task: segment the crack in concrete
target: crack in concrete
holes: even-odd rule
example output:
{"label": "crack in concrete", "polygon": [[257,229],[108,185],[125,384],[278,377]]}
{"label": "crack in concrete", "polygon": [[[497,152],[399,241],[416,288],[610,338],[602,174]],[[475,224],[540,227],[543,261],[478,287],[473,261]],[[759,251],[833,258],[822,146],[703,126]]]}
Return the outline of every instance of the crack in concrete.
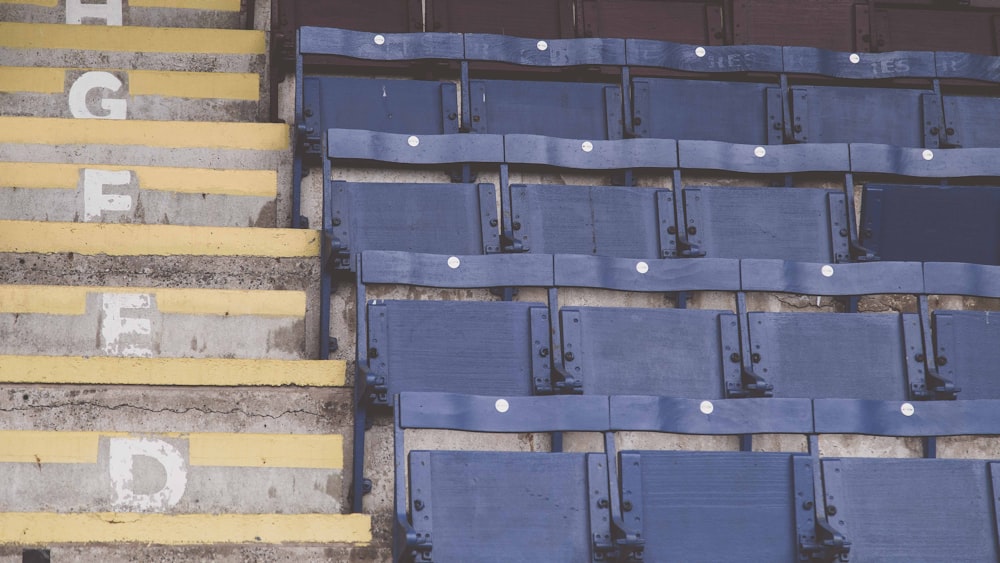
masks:
{"label": "crack in concrete", "polygon": [[109,405],[92,402],[66,402],[43,405],[30,405],[7,408],[0,407],[0,412],[14,412],[36,410],[81,407],[90,407],[108,410],[133,409],[151,413],[160,413],[167,412],[177,414],[186,414],[193,411],[205,414],[229,415],[240,414],[248,417],[267,418],[276,420],[289,415],[306,415],[325,420],[325,414],[317,413],[303,409],[287,410],[276,415],[265,413],[254,413],[239,408],[235,408],[225,411],[201,407],[171,408],[163,408],[155,409],[136,405],[126,404]]}

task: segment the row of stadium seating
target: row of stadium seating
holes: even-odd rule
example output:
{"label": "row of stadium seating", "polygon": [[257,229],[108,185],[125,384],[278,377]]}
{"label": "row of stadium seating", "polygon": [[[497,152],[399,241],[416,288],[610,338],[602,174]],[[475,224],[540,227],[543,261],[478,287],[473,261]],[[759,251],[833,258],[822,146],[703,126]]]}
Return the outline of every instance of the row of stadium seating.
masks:
{"label": "row of stadium seating", "polygon": [[[296,63],[297,84],[296,123],[305,135],[302,141],[315,153],[321,132],[329,128],[354,128],[413,134],[462,132],[539,134],[571,138],[612,139],[627,137],[698,139],[767,144],[787,142],[867,142],[926,147],[996,146],[1000,141],[982,122],[997,114],[995,87],[976,91],[954,86],[955,80],[994,83],[1000,78],[992,58],[965,53],[897,52],[881,54],[839,53],[800,47],[708,47],[639,40],[591,39],[540,41],[482,34],[410,34],[388,35],[309,27],[300,29]],[[312,64],[312,57],[320,55],[355,61],[371,70],[373,62],[417,61],[423,76],[440,80],[402,80],[329,77],[330,69]],[[520,80],[498,80],[495,63],[504,63],[507,79],[512,74]],[[685,78],[662,78],[663,70],[682,72]],[[451,63],[435,70],[427,70],[428,61]],[[548,74],[524,73],[524,69],[553,71]],[[719,74],[731,81],[705,80]],[[889,83],[889,79],[912,79],[907,83]],[[859,81],[850,86],[842,85],[843,80]],[[588,72],[594,66],[609,72]]]}
{"label": "row of stadium seating", "polygon": [[301,26],[337,27],[372,32],[452,32],[501,34],[513,36],[559,38],[588,37],[625,37],[710,45],[749,44],[795,45],[846,51],[879,52],[906,50],[950,50],[992,55],[1000,54],[995,31],[1000,12],[997,5],[977,0],[972,2],[929,0],[830,0],[805,2],[798,0],[513,0],[500,3],[481,0],[271,0],[272,57],[275,62],[294,59],[294,33]]}
{"label": "row of stadium seating", "polygon": [[[999,174],[993,149],[920,150],[885,146],[844,144],[757,146],[698,141],[650,140],[584,141],[525,135],[402,135],[353,130],[328,131],[324,200],[324,248],[330,268],[353,269],[352,256],[367,249],[456,254],[530,252],[652,259],[678,257],[759,258],[823,262],[882,259],[1000,264],[996,218],[1000,209],[1000,189],[995,187],[943,185],[941,178],[994,176]],[[479,173],[500,172],[500,186],[466,181],[451,183],[348,182],[338,180],[338,166],[355,161],[408,164],[434,169],[460,168],[474,162]],[[509,183],[510,170],[530,170],[539,166],[557,170],[611,171],[629,169],[674,176],[672,190],[617,186]],[[742,173],[746,186],[777,181],[781,187],[686,186],[681,170],[695,174],[716,170]],[[795,174],[828,173],[842,188],[795,188]],[[853,233],[855,172],[863,179],[860,233]],[[891,175],[906,175],[912,184],[893,184]]]}
{"label": "row of stadium seating", "polygon": [[[889,561],[993,561],[997,560],[996,495],[999,464],[981,460],[837,458],[796,453],[756,452],[616,451],[616,431],[711,433],[712,424],[733,414],[706,400],[690,414],[679,413],[675,403],[650,397],[567,396],[530,398],[470,396],[447,393],[401,393],[396,400],[395,435],[396,477],[396,556],[399,561],[457,561],[500,558],[539,561]],[[476,432],[580,431],[605,433],[604,453],[563,453],[414,450],[407,455],[404,434],[418,428],[453,429]],[[810,409],[779,408],[786,417],[800,421],[799,431],[812,425]],[[817,408],[817,420],[839,418]],[[914,416],[927,405],[905,410]],[[733,418],[755,416],[747,409]],[[735,404],[749,406],[755,400],[739,400]]]}

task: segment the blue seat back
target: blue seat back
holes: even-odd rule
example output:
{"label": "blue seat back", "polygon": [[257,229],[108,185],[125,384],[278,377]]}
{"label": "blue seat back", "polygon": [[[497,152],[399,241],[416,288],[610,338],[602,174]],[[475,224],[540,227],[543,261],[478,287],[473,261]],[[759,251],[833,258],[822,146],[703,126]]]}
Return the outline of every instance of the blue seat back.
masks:
{"label": "blue seat back", "polygon": [[673,193],[642,188],[589,186],[539,185],[512,184],[511,189],[511,213],[517,229],[515,234],[530,251],[555,254],[577,254],[631,258],[655,259],[661,256],[662,235],[670,243],[674,237],[666,233],[667,225],[674,222]]}
{"label": "blue seat back", "polygon": [[883,260],[901,261],[960,262],[1000,265],[1000,187],[944,187],[940,186],[867,184],[863,190],[861,216],[861,243]]}
{"label": "blue seat back", "polygon": [[436,134],[459,133],[457,90],[456,84],[448,82],[374,78],[358,78],[323,76],[305,76],[303,87],[304,121],[307,133],[306,140],[312,145],[308,152],[318,154],[322,132],[332,128],[369,130],[402,134]]}
{"label": "blue seat back", "polygon": [[749,558],[756,561],[798,561],[800,535],[814,534],[812,510],[802,510],[803,503],[812,506],[813,488],[811,461],[807,455],[789,453],[622,451],[621,458],[622,503],[630,503],[631,510],[625,513],[626,521],[640,521],[645,540],[644,559],[648,561],[743,561]]}
{"label": "blue seat back", "polygon": [[698,399],[721,399],[727,397],[727,390],[740,389],[740,363],[731,361],[731,355],[739,353],[739,338],[736,315],[727,311],[667,309],[578,307],[561,309],[560,316],[563,338],[563,353],[573,359],[564,363],[568,374],[583,382],[583,393],[602,395],[651,395]]}
{"label": "blue seat back", "polygon": [[844,459],[822,459],[824,492],[827,498],[827,522],[847,537],[851,544],[850,561],[901,561],[924,562],[947,561],[996,561],[998,556],[995,501],[1000,465],[984,461],[932,459]]}
{"label": "blue seat back", "polygon": [[963,400],[1000,399],[1000,375],[996,372],[1000,363],[1000,324],[996,313],[985,311],[953,311],[939,310],[934,313],[935,355],[941,374],[962,388],[956,397]]}
{"label": "blue seat back", "polygon": [[930,132],[931,126],[925,130],[924,120],[940,123],[940,101],[933,90],[831,86],[798,86],[791,89],[791,125],[794,141],[806,143],[870,143],[914,147],[938,147],[938,131]]}
{"label": "blue seat back", "polygon": [[497,80],[472,80],[470,84],[471,109],[470,126],[472,132],[502,134],[514,133],[543,135],[563,138],[607,140],[623,138],[621,86],[596,83],[579,83]]}
{"label": "blue seat back", "polygon": [[782,105],[780,88],[764,83],[751,83],[648,78],[635,78],[632,84],[634,100],[633,119],[636,135],[640,137],[694,140],[707,140],[749,144],[782,144]]}
{"label": "blue seat back", "polygon": [[971,96],[946,94],[942,97],[946,129],[946,140],[948,146],[965,148],[1000,147],[1000,134],[993,125],[1000,117],[1000,99],[987,95]]}
{"label": "blue seat back", "polygon": [[777,259],[818,262],[836,262],[848,259],[847,214],[844,194],[837,190],[802,188],[753,188],[704,187],[683,189],[684,228],[690,243],[703,250],[708,257]]}
{"label": "blue seat back", "polygon": [[541,348],[548,348],[548,307],[540,303],[514,302],[428,301],[386,300],[369,303],[367,307],[367,344],[368,368],[377,385],[387,390],[375,398],[376,404],[386,404],[391,396],[404,391],[449,392],[522,396],[532,394],[534,385],[544,386],[549,380],[548,361],[540,354]]}
{"label": "blue seat back", "polygon": [[339,268],[354,268],[353,255],[370,250],[389,250],[436,254],[476,255],[499,251],[499,232],[497,226],[496,191],[492,184],[440,184],[365,183],[335,181],[331,183],[325,211],[337,246]]}

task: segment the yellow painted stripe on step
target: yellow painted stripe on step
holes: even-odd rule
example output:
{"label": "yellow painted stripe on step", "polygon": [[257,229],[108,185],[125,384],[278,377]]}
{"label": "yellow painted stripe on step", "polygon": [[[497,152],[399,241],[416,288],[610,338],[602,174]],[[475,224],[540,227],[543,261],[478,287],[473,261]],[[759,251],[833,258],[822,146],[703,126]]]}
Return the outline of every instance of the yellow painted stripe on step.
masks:
{"label": "yellow painted stripe on step", "polygon": [[57,463],[96,463],[98,458],[99,439],[102,434],[94,432],[13,431],[2,431],[0,435],[0,462],[48,464]]}
{"label": "yellow painted stripe on step", "polygon": [[65,92],[65,69],[49,68],[7,67],[0,67],[0,92],[26,92],[51,94]]}
{"label": "yellow painted stripe on step", "polygon": [[290,385],[324,387],[345,386],[345,362],[330,360],[249,360],[227,359],[80,357],[0,355],[0,383],[77,384],[219,386],[271,386]]}
{"label": "yellow painted stripe on step", "polygon": [[343,437],[339,435],[297,434],[190,433],[153,433],[54,431],[15,431],[0,431],[0,463],[97,463],[100,438],[135,436],[186,439],[189,447],[189,463],[193,466],[233,467],[267,467],[321,469],[343,469]]}
{"label": "yellow painted stripe on step", "polygon": [[360,514],[183,514],[178,515],[127,513],[11,513],[0,513],[0,544],[34,545],[126,542],[161,545],[237,543],[264,544],[299,543],[348,543],[367,544],[372,540],[370,515]]}
{"label": "yellow painted stripe on step", "polygon": [[208,10],[219,11],[230,11],[237,12],[241,11],[241,0],[129,0],[128,5],[132,7],[163,8]]}
{"label": "yellow painted stripe on step", "polygon": [[343,440],[341,435],[302,435],[210,433],[196,433],[188,436],[190,464],[194,466],[263,467],[338,469],[343,468]]}
{"label": "yellow painted stripe on step", "polygon": [[195,72],[135,70],[128,71],[129,85],[129,93],[133,96],[156,96],[207,99],[228,99],[257,101],[259,98],[260,76],[255,73]]}
{"label": "yellow painted stripe on step", "polygon": [[177,255],[216,256],[319,257],[319,232],[310,230],[242,227],[199,227],[195,226],[48,222],[38,221],[0,221],[0,252],[40,253],[44,254],[70,252],[86,255],[138,256],[143,255],[172,256]]}
{"label": "yellow painted stripe on step", "polygon": [[135,52],[261,55],[266,52],[264,31],[196,28],[166,28],[123,26],[103,26],[4,22],[0,22],[0,47],[23,49],[58,49]]}
{"label": "yellow painted stripe on step", "polygon": [[171,148],[245,149],[254,150],[286,150],[289,145],[289,128],[286,124],[265,123],[209,122],[157,121],[17,117],[0,117],[0,143],[67,145],[132,145]]}
{"label": "yellow painted stripe on step", "polygon": [[58,4],[58,0],[0,0],[0,4],[17,4],[32,5],[46,7],[56,7]]}
{"label": "yellow painted stripe on step", "polygon": [[170,314],[239,316],[303,317],[305,313],[306,297],[304,292],[280,290],[234,290],[187,288],[161,288],[7,285],[0,287],[0,313],[70,315],[81,315],[86,313],[86,295],[91,294],[146,294],[154,296],[156,309],[162,313]]}
{"label": "yellow painted stripe on step", "polygon": [[0,182],[4,187],[35,188],[76,189],[81,169],[87,169],[132,171],[138,176],[139,188],[147,190],[166,191],[178,193],[268,197],[277,197],[277,172],[273,170],[229,170],[88,164],[39,163],[23,162],[0,162]]}

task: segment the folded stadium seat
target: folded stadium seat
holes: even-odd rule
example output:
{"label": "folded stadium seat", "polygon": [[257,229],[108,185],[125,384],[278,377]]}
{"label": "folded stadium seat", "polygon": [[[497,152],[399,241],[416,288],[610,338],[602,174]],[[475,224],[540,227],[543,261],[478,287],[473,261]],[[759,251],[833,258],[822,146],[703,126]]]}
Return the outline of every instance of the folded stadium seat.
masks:
{"label": "folded stadium seat", "polygon": [[574,0],[509,0],[499,3],[488,0],[425,0],[426,26],[428,32],[486,33],[520,37],[553,38],[574,38]]}
{"label": "folded stadium seat", "polygon": [[1000,464],[983,460],[833,458],[821,460],[823,489],[826,499],[825,524],[850,543],[850,562],[900,561],[924,562],[947,561],[992,562],[997,560],[996,497]]}
{"label": "folded stadium seat", "polygon": [[[809,143],[872,143],[911,147],[939,147],[942,128],[940,98],[932,83],[936,75],[934,52],[859,53],[836,52],[804,47],[784,47],[784,70],[789,76],[789,119],[785,136],[790,142]],[[892,82],[907,78],[908,83]]]}
{"label": "folded stadium seat", "polygon": [[443,288],[552,287],[552,256],[531,254],[476,256],[463,256],[381,251],[368,251],[361,254],[358,268],[356,412],[355,417],[355,511],[360,511],[366,410],[374,406],[392,405],[392,396],[405,391],[427,391],[500,394],[518,396],[551,391],[549,306],[544,303],[504,301],[451,301],[367,300],[366,286],[373,284],[391,284]]}
{"label": "folded stadium seat", "polygon": [[403,436],[421,429],[444,429],[471,432],[556,432],[561,431],[606,432],[609,428],[608,398],[599,396],[511,397],[474,396],[449,393],[402,393],[395,398],[395,484],[394,561],[464,562],[469,561],[613,561],[617,547],[612,536],[610,501],[616,497],[609,488],[609,468],[605,453],[577,453],[421,450],[407,451]]}
{"label": "folded stadium seat", "polygon": [[707,45],[727,45],[731,30],[727,29],[723,0],[580,0],[577,4],[576,28],[578,37],[593,37],[643,39]]}
{"label": "folded stadium seat", "polygon": [[[708,186],[693,188],[684,186],[679,171],[674,178],[678,226],[677,243],[679,256],[729,258],[765,258],[825,262],[844,262],[850,260],[849,239],[853,213],[852,198],[847,197],[843,190],[783,187],[765,188]],[[848,146],[841,144],[767,146],[740,145],[708,141],[678,141],[679,165],[682,170],[721,170],[740,173],[786,175],[786,185],[790,185],[791,174],[809,172],[849,173]],[[854,185],[845,180],[845,187]]]}
{"label": "folded stadium seat", "polygon": [[[642,558],[648,561],[700,561],[729,562],[746,561],[749,554],[754,561],[832,560],[848,553],[850,545],[824,525],[817,526],[817,514],[826,509],[822,498],[814,497],[816,458],[801,453],[628,450],[615,454],[614,437],[609,434],[606,440],[612,483],[616,482],[620,463],[620,488],[613,488],[612,517],[621,537],[641,540]],[[745,432],[810,433],[812,429],[810,401],[803,399],[684,400],[675,398],[644,396],[610,396],[612,430],[698,434],[731,434]]]}
{"label": "folded stadium seat", "polygon": [[[501,174],[501,183],[504,229],[504,247],[506,251],[558,254],[578,254],[652,259],[675,255],[674,235],[667,233],[674,225],[673,193],[669,191],[634,187],[578,186],[535,184],[508,184],[506,172]],[[590,140],[572,140],[532,135],[505,135],[505,164],[500,170],[507,171],[511,165],[517,170],[539,167],[556,168],[563,170],[626,171],[626,177],[634,170],[669,169],[676,167],[676,144],[673,140],[650,139],[629,139],[612,141]]]}
{"label": "folded stadium seat", "polygon": [[458,183],[396,183],[347,182],[334,180],[334,166],[346,162],[377,162],[382,165],[405,164],[427,168],[474,163],[500,163],[503,159],[503,138],[492,135],[471,136],[455,135],[403,135],[356,130],[330,129],[325,135],[323,214],[323,250],[321,290],[321,358],[329,352],[330,297],[336,270],[355,270],[357,256],[365,250],[383,250],[464,255],[500,252],[500,247],[495,188],[492,184]]}
{"label": "folded stadium seat", "polygon": [[[463,56],[463,37],[458,34],[384,34],[327,28],[303,27],[298,30],[296,57],[296,73],[295,108],[296,136],[293,187],[293,226],[301,226],[297,204],[302,175],[303,159],[320,154],[321,137],[331,128],[368,130],[413,135],[458,133],[459,127],[457,84],[447,81],[330,76],[316,73],[317,67],[307,64],[311,55],[332,55],[364,62],[404,61],[410,63],[429,60],[458,62]],[[451,74],[458,79],[457,66]]]}
{"label": "folded stadium seat", "polygon": [[[927,376],[920,315],[887,313],[802,313],[748,312],[743,346],[751,350],[750,363],[746,368],[771,386],[775,397],[858,399],[878,397],[884,400],[902,401],[927,397],[938,389]],[[770,260],[743,260],[740,265],[743,291],[835,296],[887,294],[921,294],[923,290],[922,264],[910,262],[880,262],[838,265]],[[740,313],[746,306],[741,302]]]}
{"label": "folded stadium seat", "polygon": [[1000,101],[996,98],[1000,92],[1000,73],[997,68],[996,57],[987,55],[953,52],[940,52],[935,54],[937,63],[937,74],[941,84],[943,112],[942,146],[970,148],[983,147],[1000,147],[1000,136],[992,125],[1000,116]]}
{"label": "folded stadium seat", "polygon": [[[867,257],[891,260],[948,261],[996,264],[1000,256],[990,233],[995,226],[997,210],[996,189],[989,187],[993,177],[1000,176],[1000,153],[996,148],[922,149],[865,144],[850,144],[852,176],[860,176],[864,186],[862,194],[861,228],[857,242],[852,241],[855,252]],[[985,181],[986,187],[946,187],[950,183],[981,183]],[[903,182],[899,186],[885,182]],[[938,186],[926,185],[930,182],[938,182]]]}
{"label": "folded stadium seat", "polygon": [[[464,36],[469,81],[463,77],[463,131],[480,133],[544,135],[565,138],[602,140],[623,138],[622,99],[620,68],[625,62],[625,41],[620,39],[524,39],[507,36],[469,33]],[[484,75],[508,77],[513,74],[516,80],[479,78]],[[610,69],[612,73],[591,72],[587,69]],[[559,81],[564,77],[572,81]]]}
{"label": "folded stadium seat", "polygon": [[[723,310],[587,307],[564,307],[559,312],[558,332],[561,336],[561,359],[556,366],[562,380],[555,385],[562,390],[604,395],[653,395],[690,400],[699,399],[716,400],[731,397],[766,394],[766,389],[757,389],[751,381],[743,381],[740,360],[741,349],[737,314]],[[555,284],[557,288],[581,287],[643,292],[712,291],[740,291],[739,261],[724,259],[682,260],[640,260],[570,255],[555,255]]]}
{"label": "folded stadium seat", "polygon": [[[625,81],[631,84],[632,98],[626,100],[626,134],[637,137],[724,141],[738,143],[779,144],[783,142],[784,115],[782,94],[779,77],[782,71],[782,56],[780,47],[729,47],[693,45],[630,38],[626,43],[628,68]],[[675,78],[671,76],[691,77],[694,72],[699,79]]]}
{"label": "folded stadium seat", "polygon": [[899,185],[867,183],[863,187],[861,213],[861,244],[882,260],[902,260],[932,262],[961,262],[1000,265],[1000,188],[984,186],[968,186]]}

